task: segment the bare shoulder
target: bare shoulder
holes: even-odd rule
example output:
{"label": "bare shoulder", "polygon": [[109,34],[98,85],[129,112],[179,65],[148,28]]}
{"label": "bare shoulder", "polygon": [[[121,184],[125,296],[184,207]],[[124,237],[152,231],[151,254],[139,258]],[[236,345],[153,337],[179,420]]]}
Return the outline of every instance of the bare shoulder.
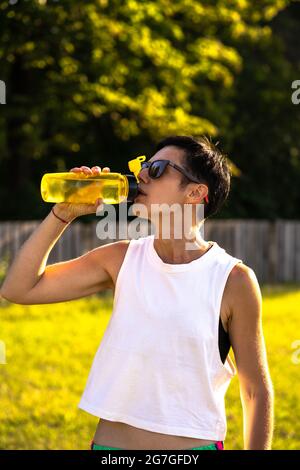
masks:
{"label": "bare shoulder", "polygon": [[106,270],[109,274],[112,281],[111,285],[112,289],[115,285],[118,274],[126,254],[130,241],[129,239],[125,239],[103,245],[97,248],[99,258],[101,257],[102,264]]}
{"label": "bare shoulder", "polygon": [[229,274],[225,289],[224,296],[226,300],[226,304],[231,316],[236,312],[238,312],[240,316],[248,311],[259,311],[261,305],[262,299],[260,287],[254,270],[250,267],[243,263],[237,263],[233,268]]}
{"label": "bare shoulder", "polygon": [[250,290],[256,289],[259,287],[257,278],[255,273],[252,268],[245,264],[240,262],[236,264],[230,272],[226,286],[232,292],[236,291],[244,294],[245,293]]}
{"label": "bare shoulder", "polygon": [[101,246],[101,248],[105,248],[105,249],[108,253],[121,252],[125,250],[125,253],[130,242],[130,240],[124,239],[126,240],[121,240],[114,242],[108,243],[104,245]]}

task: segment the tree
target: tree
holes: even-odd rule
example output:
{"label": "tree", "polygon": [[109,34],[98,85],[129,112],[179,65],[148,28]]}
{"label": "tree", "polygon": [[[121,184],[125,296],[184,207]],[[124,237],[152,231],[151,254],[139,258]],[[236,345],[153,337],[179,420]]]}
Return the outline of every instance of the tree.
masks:
{"label": "tree", "polygon": [[[253,198],[249,190],[254,175],[249,172],[249,151],[258,165],[258,147],[247,132],[248,119],[252,119],[255,112],[256,102],[249,97],[248,86],[257,91],[257,85],[264,83],[265,92],[258,96],[263,108],[268,102],[276,101],[277,113],[281,118],[284,100],[278,91],[292,70],[282,71],[288,64],[278,40],[274,38],[270,26],[271,19],[290,2],[282,0],[262,0],[258,5],[248,0],[219,0],[215,1],[173,0],[140,1],[132,0],[88,0],[84,2],[34,0],[25,2],[2,2],[0,9],[0,43],[1,79],[7,83],[7,104],[0,119],[1,183],[0,195],[8,202],[0,209],[2,218],[30,218],[44,216],[49,207],[41,202],[39,184],[42,174],[47,171],[65,171],[78,164],[99,164],[108,165],[117,171],[127,171],[127,160],[142,153],[150,154],[155,141],[168,134],[207,134],[221,141],[221,147],[230,150],[231,161],[242,167],[243,176],[250,178],[246,192],[240,193],[240,187],[234,182],[235,200],[225,211],[226,215],[248,216],[257,207],[261,216],[266,216],[265,201]],[[271,136],[275,135],[273,152],[265,154],[264,169],[269,166],[269,159],[276,151],[280,130],[275,126]],[[266,88],[272,70],[277,70],[280,83],[273,83],[269,92]],[[14,186],[14,197],[7,199],[7,190]],[[262,75],[263,66],[271,71]],[[285,134],[291,139],[295,129],[289,133]],[[274,59],[274,40],[277,45]],[[276,198],[274,189],[271,195]]]}

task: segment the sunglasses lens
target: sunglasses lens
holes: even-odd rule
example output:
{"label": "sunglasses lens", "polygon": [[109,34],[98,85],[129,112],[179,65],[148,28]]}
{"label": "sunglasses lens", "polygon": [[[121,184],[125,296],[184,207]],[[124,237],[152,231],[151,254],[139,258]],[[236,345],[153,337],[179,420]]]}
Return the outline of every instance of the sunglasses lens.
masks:
{"label": "sunglasses lens", "polygon": [[149,170],[149,176],[152,178],[159,178],[163,173],[168,163],[169,162],[160,161],[156,161],[151,163],[147,162],[141,163],[141,170],[145,168],[148,168]]}
{"label": "sunglasses lens", "polygon": [[159,163],[154,162],[151,166],[149,170],[149,176],[153,178],[158,178],[161,174],[161,168]]}
{"label": "sunglasses lens", "polygon": [[163,173],[168,163],[166,160],[166,162],[162,161],[156,161],[155,163],[154,161],[150,168],[149,175],[150,177],[155,178],[159,178]]}

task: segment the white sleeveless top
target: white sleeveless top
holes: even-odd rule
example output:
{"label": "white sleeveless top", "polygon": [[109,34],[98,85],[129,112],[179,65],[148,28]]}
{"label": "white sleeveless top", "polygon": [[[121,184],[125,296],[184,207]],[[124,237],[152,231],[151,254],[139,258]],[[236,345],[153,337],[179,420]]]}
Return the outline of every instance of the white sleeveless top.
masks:
{"label": "white sleeveless top", "polygon": [[154,234],[130,241],[117,278],[112,314],[100,345],[97,351],[78,407],[94,415],[107,420],[123,422],[138,428],[165,434],[195,438],[224,441],[227,430],[224,397],[232,377],[237,373],[229,355],[223,365],[220,356],[218,342],[218,335],[221,301],[226,282],[231,270],[240,260],[230,255],[214,241],[210,249],[197,259],[185,264],[165,264],[154,249]]}

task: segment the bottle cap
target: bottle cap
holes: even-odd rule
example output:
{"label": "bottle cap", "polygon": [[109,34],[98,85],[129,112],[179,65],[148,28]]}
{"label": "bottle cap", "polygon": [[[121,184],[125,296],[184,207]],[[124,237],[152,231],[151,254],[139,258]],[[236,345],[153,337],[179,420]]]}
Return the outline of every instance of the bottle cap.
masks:
{"label": "bottle cap", "polygon": [[141,162],[142,162],[146,160],[146,156],[144,154],[143,156],[139,156],[134,159],[130,160],[128,163],[129,170],[134,173],[134,174],[136,178],[137,182],[139,182],[138,175],[141,170]]}
{"label": "bottle cap", "polygon": [[127,201],[129,202],[133,202],[135,197],[137,196],[138,190],[138,184],[139,182],[138,175],[141,169],[141,162],[142,162],[147,159],[145,155],[142,156],[139,156],[129,161],[128,164],[129,170],[135,175],[124,175],[127,177],[128,181],[128,192]]}

